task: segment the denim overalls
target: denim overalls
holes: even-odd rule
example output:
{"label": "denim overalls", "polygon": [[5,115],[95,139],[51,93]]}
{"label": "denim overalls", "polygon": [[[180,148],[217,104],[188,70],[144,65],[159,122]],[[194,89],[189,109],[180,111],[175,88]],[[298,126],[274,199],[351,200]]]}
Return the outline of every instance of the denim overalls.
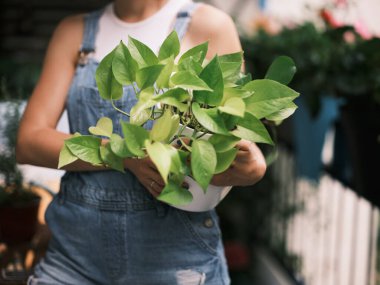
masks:
{"label": "denim overalls", "polygon": [[[82,285],[98,284],[111,285],[121,284],[126,285],[197,285],[201,284],[214,285],[230,284],[226,266],[218,221],[215,211],[196,213],[185,212],[171,207],[158,201],[142,186],[134,175],[128,171],[124,174],[116,171],[96,171],[94,172],[67,172],[62,179],[60,192],[53,200],[46,212],[46,220],[53,234],[45,258],[36,266],[34,275],[29,278],[28,284],[59,284]],[[107,116],[113,119],[114,131],[121,134],[120,119],[127,120],[127,118],[115,111],[109,102],[105,101],[99,96],[95,81],[95,72],[98,65],[91,57],[78,64],[67,99],[67,108],[71,133],[78,132],[88,135],[88,127],[95,125],[100,117]],[[85,16],[84,37],[81,52],[88,53],[93,51],[98,22],[103,11],[97,11]],[[193,3],[178,14],[174,28],[181,39],[184,35],[190,20],[190,15],[197,5]],[[118,108],[128,111],[136,101],[132,88],[126,87],[122,98],[116,104]]]}

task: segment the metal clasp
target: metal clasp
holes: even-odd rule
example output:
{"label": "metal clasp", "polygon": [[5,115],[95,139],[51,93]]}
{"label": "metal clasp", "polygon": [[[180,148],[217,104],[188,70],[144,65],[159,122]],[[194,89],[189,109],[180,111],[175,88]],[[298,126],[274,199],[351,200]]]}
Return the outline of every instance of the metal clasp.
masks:
{"label": "metal clasp", "polygon": [[84,52],[85,51],[80,51],[79,53],[78,60],[78,64],[82,66],[86,65],[88,62],[88,53]]}

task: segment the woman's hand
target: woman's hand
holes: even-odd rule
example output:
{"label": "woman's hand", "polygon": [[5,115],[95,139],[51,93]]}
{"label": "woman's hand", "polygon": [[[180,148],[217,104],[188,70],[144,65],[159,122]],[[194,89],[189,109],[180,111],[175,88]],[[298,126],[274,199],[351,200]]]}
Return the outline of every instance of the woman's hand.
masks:
{"label": "woman's hand", "polygon": [[211,184],[218,186],[228,186],[226,185],[243,186],[252,185],[256,183],[264,176],[266,169],[266,164],[265,159],[261,151],[257,146],[257,145],[246,140],[241,140],[236,146],[238,150],[236,157],[230,168],[223,172],[214,176],[211,182]]}
{"label": "woman's hand", "polygon": [[165,184],[157,169],[149,157],[141,159],[126,159],[124,164],[125,168],[129,169],[137,178],[144,187],[155,197],[159,195],[163,189]]}

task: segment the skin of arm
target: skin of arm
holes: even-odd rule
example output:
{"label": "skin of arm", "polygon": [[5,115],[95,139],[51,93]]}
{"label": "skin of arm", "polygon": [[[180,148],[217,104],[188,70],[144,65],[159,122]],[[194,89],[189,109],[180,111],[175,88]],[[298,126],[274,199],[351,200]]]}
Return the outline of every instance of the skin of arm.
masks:
{"label": "skin of arm", "polygon": [[[57,168],[59,153],[65,139],[71,136],[55,130],[57,123],[63,112],[67,93],[74,74],[78,51],[81,42],[83,30],[83,16],[73,16],[65,19],[58,25],[51,39],[46,53],[41,75],[37,84],[30,98],[20,123],[18,138],[16,149],[16,156],[18,163],[25,164],[23,163],[52,168]],[[72,169],[77,168],[73,164]],[[81,169],[79,164],[77,169]]]}

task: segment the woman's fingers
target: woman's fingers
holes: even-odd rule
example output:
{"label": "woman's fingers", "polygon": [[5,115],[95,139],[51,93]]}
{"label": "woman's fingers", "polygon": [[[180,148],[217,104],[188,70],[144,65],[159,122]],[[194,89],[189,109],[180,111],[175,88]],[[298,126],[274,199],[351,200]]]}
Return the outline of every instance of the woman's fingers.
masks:
{"label": "woman's fingers", "polygon": [[153,180],[150,180],[150,182],[148,186],[146,187],[151,194],[155,197],[159,196],[162,191],[163,187],[158,184]]}

